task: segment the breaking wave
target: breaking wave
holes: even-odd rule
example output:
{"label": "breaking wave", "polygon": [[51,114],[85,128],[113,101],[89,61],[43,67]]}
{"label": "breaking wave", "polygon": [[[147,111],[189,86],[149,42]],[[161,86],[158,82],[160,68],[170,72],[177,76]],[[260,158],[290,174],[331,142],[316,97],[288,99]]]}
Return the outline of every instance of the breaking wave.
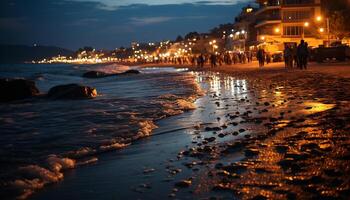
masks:
{"label": "breaking wave", "polygon": [[[1,125],[0,142],[0,161],[5,164],[0,166],[0,194],[6,198],[14,198],[25,199],[35,191],[47,185],[61,181],[64,177],[64,171],[79,166],[96,163],[99,154],[127,147],[134,141],[142,138],[151,136],[154,129],[158,128],[157,121],[166,117],[177,115],[196,108],[194,102],[202,93],[199,86],[195,81],[193,74],[187,72],[165,71],[150,73],[146,72],[141,75],[116,78],[112,77],[90,80],[81,78],[82,71],[96,70],[108,73],[116,73],[130,69],[126,66],[109,65],[97,66],[47,66],[47,71],[42,72],[43,66],[38,67],[34,65],[21,74],[24,78],[36,76],[40,70],[41,78],[36,82],[41,92],[46,92],[52,86],[74,82],[79,82],[96,88],[102,95],[93,100],[65,101],[56,101],[52,102],[44,100],[19,104],[0,104],[0,121]],[[14,68],[14,76],[18,75],[17,71],[22,69],[20,65],[19,69]],[[22,150],[16,150],[20,146]]]}

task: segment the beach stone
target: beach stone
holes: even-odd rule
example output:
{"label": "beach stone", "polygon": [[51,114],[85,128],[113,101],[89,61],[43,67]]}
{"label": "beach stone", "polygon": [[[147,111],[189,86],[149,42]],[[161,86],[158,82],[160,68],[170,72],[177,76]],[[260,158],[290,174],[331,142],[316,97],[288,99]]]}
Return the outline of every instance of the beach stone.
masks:
{"label": "beach stone", "polygon": [[192,185],[192,180],[190,179],[186,179],[188,180],[182,180],[176,183],[175,184],[176,187],[180,187],[183,188],[188,187]]}
{"label": "beach stone", "polygon": [[234,131],[232,134],[232,135],[236,136],[240,133],[238,131]]}
{"label": "beach stone", "polygon": [[245,129],[239,129],[240,134],[241,133],[245,132]]}
{"label": "beach stone", "polygon": [[258,155],[259,154],[259,150],[257,149],[248,149],[246,150],[245,151],[245,156],[248,157],[253,157]]}
{"label": "beach stone", "polygon": [[288,150],[288,146],[286,145],[278,145],[276,146],[275,147],[276,151],[281,154],[283,154],[287,152]]}
{"label": "beach stone", "polygon": [[79,85],[77,84],[68,84],[66,85],[62,85],[56,86],[50,89],[47,96],[50,98],[57,99],[83,99],[94,98],[97,96],[97,92],[96,89],[91,87]]}
{"label": "beach stone", "polygon": [[212,142],[216,140],[216,138],[214,137],[208,137],[210,138],[206,138],[204,139],[208,142]]}
{"label": "beach stone", "polygon": [[224,191],[231,190],[222,183],[218,184],[217,184],[211,189],[214,191]]}
{"label": "beach stone", "polygon": [[247,166],[242,164],[233,164],[225,166],[224,167],[223,165],[222,170],[229,171],[227,172],[232,173],[239,174],[245,172],[247,170]]}
{"label": "beach stone", "polygon": [[219,131],[223,129],[219,127],[218,127],[207,127],[206,126],[205,131]]}
{"label": "beach stone", "polygon": [[23,79],[10,79],[4,78],[6,79],[0,79],[0,102],[6,102],[23,99],[35,96],[39,94],[39,90],[36,86],[34,81]]}
{"label": "beach stone", "polygon": [[218,133],[218,137],[222,138],[226,136],[224,133],[220,133],[219,135]]}

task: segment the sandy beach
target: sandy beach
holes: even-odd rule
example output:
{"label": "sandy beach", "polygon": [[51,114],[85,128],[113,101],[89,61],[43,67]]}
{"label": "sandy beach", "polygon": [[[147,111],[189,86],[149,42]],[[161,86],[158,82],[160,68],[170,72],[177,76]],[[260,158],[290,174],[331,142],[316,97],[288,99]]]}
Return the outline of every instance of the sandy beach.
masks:
{"label": "sandy beach", "polygon": [[[192,72],[205,94],[195,102],[196,110],[156,122],[158,127],[150,137],[140,140],[122,150],[102,155],[97,163],[68,171],[63,182],[48,187],[34,195],[31,199],[65,199],[69,198],[100,199],[153,199],[155,195],[160,199],[172,198],[177,199],[347,199],[350,191],[349,145],[350,139],[348,134],[350,117],[349,113],[350,109],[350,70],[348,64],[310,64],[310,69],[305,71],[295,70],[285,70],[282,63],[272,64],[262,69],[257,68],[255,63],[237,66],[223,66],[212,69],[196,69]],[[148,64],[141,67],[170,67],[195,69],[188,66],[156,65]]]}

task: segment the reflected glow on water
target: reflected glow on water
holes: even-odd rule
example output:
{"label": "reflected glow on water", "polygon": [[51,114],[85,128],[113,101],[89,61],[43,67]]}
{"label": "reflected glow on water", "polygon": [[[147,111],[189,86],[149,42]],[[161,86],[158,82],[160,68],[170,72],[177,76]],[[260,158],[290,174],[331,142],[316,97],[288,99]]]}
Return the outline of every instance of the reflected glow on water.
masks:
{"label": "reflected glow on water", "polygon": [[217,94],[217,95],[220,94],[226,97],[232,97],[239,99],[248,98],[248,82],[245,80],[239,80],[227,75],[224,76],[219,73],[213,73],[209,74],[199,73],[193,72],[194,76],[195,74],[196,80],[199,84],[208,84],[207,88],[205,85],[204,86],[204,89],[205,88],[211,92],[213,92]]}
{"label": "reflected glow on water", "polygon": [[310,109],[307,109],[307,112],[315,113],[320,112],[326,111],[331,109],[335,107],[335,104],[327,104],[316,102],[305,102],[304,105]]}

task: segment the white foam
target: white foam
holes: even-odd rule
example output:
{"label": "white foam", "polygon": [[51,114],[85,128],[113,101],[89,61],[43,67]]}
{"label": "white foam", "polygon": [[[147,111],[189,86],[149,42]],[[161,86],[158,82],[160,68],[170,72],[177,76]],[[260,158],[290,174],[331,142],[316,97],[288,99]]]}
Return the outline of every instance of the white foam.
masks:
{"label": "white foam", "polygon": [[129,145],[128,144],[120,143],[113,143],[111,144],[105,145],[101,145],[99,148],[100,151],[108,151],[120,149],[125,147]]}
{"label": "white foam", "polygon": [[56,172],[60,172],[61,170],[70,169],[74,168],[76,165],[76,161],[72,159],[68,158],[59,158],[55,155],[50,155],[47,161],[49,165],[50,169]]}
{"label": "white foam", "polygon": [[141,138],[150,136],[153,130],[159,127],[155,125],[153,121],[149,120],[143,120],[145,121],[141,121],[138,123],[139,129],[137,135],[132,138],[135,140]]}

